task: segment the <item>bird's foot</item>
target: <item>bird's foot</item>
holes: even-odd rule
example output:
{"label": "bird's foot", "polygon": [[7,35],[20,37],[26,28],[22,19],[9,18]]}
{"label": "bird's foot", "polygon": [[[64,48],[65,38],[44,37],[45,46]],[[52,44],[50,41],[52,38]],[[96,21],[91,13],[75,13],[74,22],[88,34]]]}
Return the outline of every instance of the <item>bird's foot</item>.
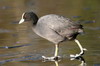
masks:
{"label": "bird's foot", "polygon": [[83,55],[77,54],[75,55],[71,54],[70,57],[71,59],[69,60],[73,60],[78,59]]}
{"label": "bird's foot", "polygon": [[62,56],[56,56],[50,57],[42,56],[44,62],[47,61],[60,61],[61,57]]}
{"label": "bird's foot", "polygon": [[85,48],[83,48],[83,49],[80,53],[75,55],[71,54],[70,57],[71,59],[69,60],[79,59],[83,56],[81,55],[84,55],[84,52],[88,50]]}

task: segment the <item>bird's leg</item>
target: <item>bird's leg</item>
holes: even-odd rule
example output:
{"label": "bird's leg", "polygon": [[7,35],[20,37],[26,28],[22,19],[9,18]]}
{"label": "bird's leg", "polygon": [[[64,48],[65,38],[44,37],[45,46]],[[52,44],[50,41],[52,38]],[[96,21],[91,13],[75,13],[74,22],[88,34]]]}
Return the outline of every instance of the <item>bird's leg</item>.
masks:
{"label": "bird's leg", "polygon": [[46,60],[51,61],[60,60],[58,59],[62,57],[58,56],[59,44],[55,44],[55,52],[53,57],[48,57],[42,56],[42,57],[46,62]]}
{"label": "bird's leg", "polygon": [[59,44],[55,44],[55,48],[54,59],[57,60],[61,57],[59,55],[58,57],[59,48]]}
{"label": "bird's leg", "polygon": [[54,56],[57,57],[58,55],[58,48],[59,48],[58,44],[55,44],[55,52]]}
{"label": "bird's leg", "polygon": [[71,59],[72,60],[76,59],[80,57],[84,54],[84,50],[85,51],[88,49],[83,48],[79,41],[76,39],[75,40],[75,41],[78,45],[80,49],[81,52],[78,54],[74,55],[70,55]]}

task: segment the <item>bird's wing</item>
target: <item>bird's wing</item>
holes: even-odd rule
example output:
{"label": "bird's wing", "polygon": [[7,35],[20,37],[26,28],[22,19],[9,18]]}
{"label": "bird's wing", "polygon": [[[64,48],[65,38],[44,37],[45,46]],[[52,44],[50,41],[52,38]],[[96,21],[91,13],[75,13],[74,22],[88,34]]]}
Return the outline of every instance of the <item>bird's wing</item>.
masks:
{"label": "bird's wing", "polygon": [[46,26],[55,31],[61,35],[65,36],[65,35],[73,33],[75,33],[76,30],[75,29],[79,28],[79,24],[74,22],[68,18],[67,18],[63,16],[56,15],[52,14],[48,15],[47,15],[40,18],[38,22],[39,23],[42,25],[44,25],[46,28]]}

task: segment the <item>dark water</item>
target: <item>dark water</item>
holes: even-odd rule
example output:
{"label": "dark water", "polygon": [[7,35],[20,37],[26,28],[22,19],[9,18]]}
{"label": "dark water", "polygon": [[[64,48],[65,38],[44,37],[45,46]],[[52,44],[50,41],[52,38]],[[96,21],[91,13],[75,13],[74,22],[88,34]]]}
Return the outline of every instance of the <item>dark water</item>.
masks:
{"label": "dark water", "polygon": [[[83,46],[84,47],[88,49],[88,50],[83,57],[85,59],[87,66],[100,66],[100,0],[0,0],[0,66],[48,66],[57,66],[57,62],[42,62],[41,56],[43,55],[48,56],[53,56],[54,50],[54,44],[38,36],[34,33],[31,30],[28,23],[24,23],[20,25],[18,23],[19,19],[20,20],[22,13],[28,11],[32,11],[36,13],[39,17],[47,14],[51,14],[52,13],[62,15],[71,18],[73,21],[78,22],[79,22],[84,25],[85,35],[80,35],[77,37]],[[74,54],[79,53],[79,49],[77,45],[74,41],[70,42],[65,42],[61,44],[60,43],[60,48],[59,55],[63,57],[58,63],[59,66],[77,66],[82,63],[80,62],[82,61],[76,60],[71,61],[69,57],[70,54]],[[5,47],[7,48],[4,48]]]}

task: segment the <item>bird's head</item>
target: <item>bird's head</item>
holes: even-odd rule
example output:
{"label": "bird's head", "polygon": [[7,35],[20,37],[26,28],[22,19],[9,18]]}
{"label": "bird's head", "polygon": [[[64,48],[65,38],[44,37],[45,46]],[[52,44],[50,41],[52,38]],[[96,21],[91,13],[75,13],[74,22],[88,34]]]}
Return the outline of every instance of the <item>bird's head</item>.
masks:
{"label": "bird's head", "polygon": [[24,23],[22,22],[32,21],[34,25],[36,23],[37,23],[38,18],[36,14],[32,12],[26,12],[22,14],[22,17],[20,21],[19,20],[19,24]]}

